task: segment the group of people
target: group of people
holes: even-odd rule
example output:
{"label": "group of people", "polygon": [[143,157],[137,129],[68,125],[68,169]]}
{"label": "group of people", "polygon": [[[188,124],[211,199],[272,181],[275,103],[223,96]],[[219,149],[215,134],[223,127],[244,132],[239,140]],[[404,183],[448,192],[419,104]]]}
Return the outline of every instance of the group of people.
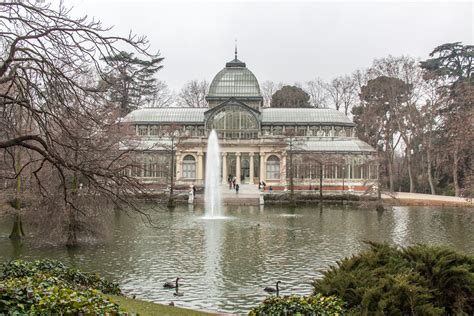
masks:
{"label": "group of people", "polygon": [[[230,190],[234,189],[238,194],[240,187],[236,180],[236,177],[229,174],[227,180],[229,187]],[[259,191],[264,191],[266,186],[266,185],[265,181],[261,180],[262,181],[259,181],[258,187]],[[196,187],[195,185],[191,185],[191,190],[194,197],[196,194]],[[271,192],[272,188],[271,185],[269,189]]]}
{"label": "group of people", "polygon": [[[229,174],[227,180],[229,187],[230,190],[234,189],[238,194],[239,190],[239,185],[236,181],[236,177]],[[261,180],[262,181],[259,181],[258,187],[259,191],[264,191],[266,187],[266,185],[265,181]],[[271,191],[271,186],[270,189]]]}
{"label": "group of people", "polygon": [[235,189],[236,193],[240,192],[239,191],[239,185],[236,181],[236,177],[229,174],[228,178],[227,180],[229,185],[229,189]]}

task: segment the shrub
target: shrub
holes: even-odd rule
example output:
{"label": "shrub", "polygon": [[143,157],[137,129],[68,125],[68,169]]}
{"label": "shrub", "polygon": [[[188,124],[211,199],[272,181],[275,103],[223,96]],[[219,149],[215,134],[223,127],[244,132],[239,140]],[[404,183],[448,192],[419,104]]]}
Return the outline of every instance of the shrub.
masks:
{"label": "shrub", "polygon": [[3,264],[3,270],[0,276],[0,315],[7,314],[43,314],[104,314],[108,313],[121,314],[119,306],[111,301],[103,295],[103,291],[116,294],[121,294],[118,286],[105,280],[93,274],[82,272],[76,269],[66,267],[61,262],[50,260],[44,260],[29,262],[18,260]]}
{"label": "shrub", "polygon": [[353,314],[374,314],[427,315],[472,315],[474,311],[474,258],[456,252],[447,248],[423,245],[419,245],[403,248],[392,247],[386,244],[369,243],[370,249],[358,255],[344,259],[324,273],[323,278],[314,282],[314,292],[326,295],[336,295],[346,302],[349,312]]}
{"label": "shrub", "polygon": [[83,272],[75,268],[67,267],[61,261],[46,259],[29,262],[28,261],[18,260],[7,262],[2,265],[2,271],[0,275],[0,279],[31,277],[37,274],[45,274],[59,279],[70,286],[76,288],[92,288],[97,289],[106,294],[111,294],[120,295],[121,293],[118,284],[109,281],[93,273]]}
{"label": "shrub", "polygon": [[249,314],[253,316],[262,315],[340,315],[344,315],[344,303],[336,297],[332,296],[322,296],[320,293],[315,295],[306,297],[302,296],[287,296],[283,297],[271,296],[267,298],[258,306],[252,309]]}

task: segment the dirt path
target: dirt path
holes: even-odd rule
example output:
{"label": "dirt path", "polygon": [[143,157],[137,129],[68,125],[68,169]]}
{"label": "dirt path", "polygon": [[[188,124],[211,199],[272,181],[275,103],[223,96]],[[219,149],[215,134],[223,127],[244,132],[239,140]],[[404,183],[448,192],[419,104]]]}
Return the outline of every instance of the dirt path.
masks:
{"label": "dirt path", "polygon": [[426,194],[414,193],[399,192],[393,193],[384,192],[382,195],[382,199],[388,204],[407,205],[415,205],[438,206],[451,206],[470,207],[474,207],[474,201],[471,199],[458,197]]}

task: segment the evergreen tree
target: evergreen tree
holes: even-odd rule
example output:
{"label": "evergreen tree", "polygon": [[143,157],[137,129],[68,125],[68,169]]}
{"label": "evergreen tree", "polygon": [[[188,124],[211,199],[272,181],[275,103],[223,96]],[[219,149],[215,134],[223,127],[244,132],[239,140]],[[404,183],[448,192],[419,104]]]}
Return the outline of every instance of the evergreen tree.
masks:
{"label": "evergreen tree", "polygon": [[304,90],[298,87],[294,86],[290,86],[286,85],[288,86],[284,86],[273,94],[271,101],[271,107],[280,108],[292,108],[311,107],[310,102],[309,104],[310,96]]}
{"label": "evergreen tree", "polygon": [[114,103],[119,107],[121,115],[124,116],[130,112],[148,103],[152,102],[156,92],[156,85],[157,79],[153,77],[162,66],[161,63],[164,59],[157,54],[149,60],[144,60],[133,56],[135,54],[122,51],[117,54],[108,56],[104,58],[105,62],[109,65],[109,70],[105,80],[108,85],[110,101]]}
{"label": "evergreen tree", "polygon": [[399,130],[396,119],[402,107],[407,101],[413,86],[397,78],[382,76],[376,78],[368,81],[367,85],[362,87],[360,96],[362,103],[358,106],[353,107],[354,121],[357,127],[356,130],[358,137],[367,142],[383,153],[384,157],[384,162],[388,173],[390,191],[394,191],[394,158],[395,150],[400,140]]}
{"label": "evergreen tree", "polygon": [[[472,181],[474,177],[472,172],[474,163],[472,158],[474,154],[473,146],[474,142],[474,133],[472,128],[472,124],[465,124],[474,120],[474,80],[472,76],[473,71],[474,45],[463,45],[459,42],[442,44],[435,48],[430,55],[431,58],[421,62],[421,67],[426,71],[425,78],[428,80],[435,78],[440,78],[448,84],[444,87],[448,90],[448,100],[443,107],[439,108],[440,123],[439,134],[443,140],[441,142],[443,151],[447,156],[445,160],[451,162],[452,176],[455,194],[457,196],[461,196],[461,188],[469,190],[473,185]],[[443,93],[444,89],[440,89],[439,93]]]}

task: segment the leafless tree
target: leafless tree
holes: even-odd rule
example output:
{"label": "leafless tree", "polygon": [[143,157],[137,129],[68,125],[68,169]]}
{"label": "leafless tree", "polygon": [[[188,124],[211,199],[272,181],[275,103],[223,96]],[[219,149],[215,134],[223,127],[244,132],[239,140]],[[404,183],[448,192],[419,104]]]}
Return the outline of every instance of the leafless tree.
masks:
{"label": "leafless tree", "polygon": [[361,90],[362,87],[366,85],[368,80],[369,80],[369,76],[366,69],[356,69],[351,75],[353,83],[354,83],[356,94],[359,94]]}
{"label": "leafless tree", "polygon": [[435,151],[436,135],[440,120],[440,109],[444,107],[446,102],[449,102],[449,92],[446,88],[446,83],[441,78],[430,76],[426,73],[425,79],[423,82],[423,90],[424,104],[421,105],[420,109],[421,123],[419,127],[422,129],[422,143],[423,150],[426,154],[426,172],[431,194],[436,194],[437,178],[432,176],[436,166],[434,157],[440,154]]}
{"label": "leafless tree", "polygon": [[343,81],[342,83],[342,77],[337,77],[330,82],[325,86],[327,93],[330,106],[332,106],[337,110],[339,110],[342,105]]}
{"label": "leafless tree", "polygon": [[305,84],[304,90],[310,95],[310,102],[313,107],[318,108],[322,108],[326,107],[327,98],[328,98],[327,92],[325,86],[326,85],[324,81],[320,78],[316,78],[316,79],[309,81],[308,80]]}
{"label": "leafless tree", "polygon": [[[54,190],[62,190],[62,206],[75,214],[83,213],[83,207],[75,202],[76,179],[81,178],[87,185],[88,194],[99,196],[122,208],[128,207],[136,211],[141,210],[127,197],[142,190],[137,181],[122,172],[131,165],[127,151],[117,151],[120,136],[127,132],[127,126],[118,123],[118,114],[107,104],[105,94],[94,80],[87,79],[104,77],[105,66],[104,57],[119,53],[117,46],[127,46],[143,57],[151,57],[146,39],[138,36],[120,37],[110,34],[110,28],[103,27],[99,21],[71,17],[70,10],[60,4],[59,9],[54,9],[48,4],[26,1],[13,1],[0,3],[1,40],[0,45],[0,99],[1,131],[0,150],[4,153],[11,153],[21,149],[28,161],[21,159],[22,168],[15,170],[14,179],[30,170],[39,193],[46,198],[53,189],[46,186],[40,171],[52,168],[59,184]],[[24,129],[15,129],[19,112],[32,128]],[[76,240],[69,240],[69,245],[74,245]],[[20,237],[13,233],[12,238]]]}
{"label": "leafless tree", "polygon": [[178,102],[183,106],[198,108],[201,107],[209,107],[205,98],[208,93],[209,89],[209,83],[205,80],[191,80],[186,83],[181,90],[178,96]]}
{"label": "leafless tree", "polygon": [[263,97],[264,107],[270,107],[271,102],[273,94],[277,91],[281,89],[284,85],[283,83],[278,83],[278,84],[272,81],[265,81],[260,85],[262,95]]}
{"label": "leafless tree", "polygon": [[169,194],[167,206],[170,207],[175,207],[175,198],[174,193],[176,176],[176,172],[175,168],[176,164],[176,154],[178,149],[183,150],[186,146],[185,142],[188,137],[185,133],[182,126],[173,124],[161,129],[160,138],[165,142],[163,145],[164,152],[169,158],[170,163],[167,169],[169,170],[168,182],[169,190]]}
{"label": "leafless tree", "polygon": [[350,113],[350,110],[358,100],[358,95],[356,92],[356,84],[351,76],[344,76],[342,80],[342,93],[341,98],[342,104],[344,108],[344,112],[346,116]]}
{"label": "leafless tree", "polygon": [[171,106],[174,102],[176,98],[176,97],[165,82],[161,80],[157,80],[155,84],[155,90],[153,96],[152,95],[151,107],[167,107]]}
{"label": "leafless tree", "polygon": [[354,81],[351,77],[346,75],[347,76],[341,76],[334,79],[329,83],[325,85],[325,87],[329,104],[333,106],[336,110],[340,110],[341,107],[343,107],[345,115],[348,115],[350,108],[353,106],[357,99],[356,88]]}

